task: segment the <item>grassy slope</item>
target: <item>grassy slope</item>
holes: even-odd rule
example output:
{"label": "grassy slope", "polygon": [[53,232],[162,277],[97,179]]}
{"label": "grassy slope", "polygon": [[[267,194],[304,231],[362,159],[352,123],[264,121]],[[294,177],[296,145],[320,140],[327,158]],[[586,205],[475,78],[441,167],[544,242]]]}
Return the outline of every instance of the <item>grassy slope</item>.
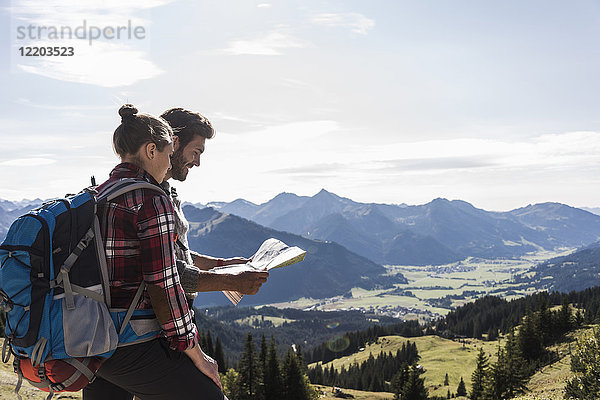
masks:
{"label": "grassy slope", "polygon": [[[564,388],[567,380],[572,378],[573,374],[570,369],[571,358],[569,354],[569,343],[562,343],[551,348],[551,350],[556,351],[560,357],[558,361],[545,367],[534,375],[528,383],[528,393],[517,398],[519,400],[563,400]],[[571,349],[575,348],[574,341],[581,337],[585,332],[590,333],[593,328],[584,328],[569,334],[569,338],[573,341],[570,345]]]}
{"label": "grassy slope", "polygon": [[[425,383],[429,390],[430,395],[446,396],[448,389],[454,393],[462,376],[469,391],[471,386],[470,379],[475,367],[475,360],[481,345],[488,355],[495,355],[499,342],[484,342],[476,340],[466,339],[464,347],[462,343],[433,336],[426,336],[418,338],[406,338],[398,336],[388,336],[379,338],[377,342],[366,347],[365,350],[343,358],[337,359],[324,365],[328,367],[333,363],[334,367],[338,370],[343,366],[347,367],[355,362],[360,363],[366,360],[372,352],[375,357],[383,351],[393,353],[408,340],[416,343],[421,358],[420,363],[425,369]],[[570,344],[568,342],[553,346],[550,350],[557,352],[560,357],[557,361],[543,368],[532,376],[527,386],[528,392],[524,395],[517,397],[516,400],[563,400],[565,382],[571,378],[569,347],[573,348],[575,340],[579,338],[586,332],[590,332],[592,328],[585,328],[569,334]],[[443,386],[444,376],[448,373],[450,386]]]}
{"label": "grassy slope", "polygon": [[[486,353],[493,355],[497,351],[498,342],[486,342],[477,340],[467,339],[464,344],[457,341],[449,340],[434,336],[426,336],[414,338],[406,338],[399,336],[386,336],[378,339],[378,341],[367,346],[364,350],[349,356],[337,359],[324,365],[328,368],[332,362],[335,369],[339,370],[343,366],[348,367],[355,362],[359,364],[367,359],[371,353],[375,357],[382,352],[390,352],[394,353],[408,340],[415,343],[421,357],[420,364],[425,368],[425,383],[432,395],[446,396],[448,389],[454,393],[462,376],[469,391],[470,387],[470,378],[475,366],[475,362],[479,348],[483,346]],[[443,386],[444,378],[447,372],[449,377],[449,386]]]}
{"label": "grassy slope", "polygon": [[[355,400],[368,400],[393,399],[393,394],[384,392],[373,392],[361,391],[349,389],[343,389],[343,393],[348,393],[353,395]],[[314,385],[317,390],[318,390],[320,395],[320,399],[328,400],[339,399],[333,395],[331,386]]]}

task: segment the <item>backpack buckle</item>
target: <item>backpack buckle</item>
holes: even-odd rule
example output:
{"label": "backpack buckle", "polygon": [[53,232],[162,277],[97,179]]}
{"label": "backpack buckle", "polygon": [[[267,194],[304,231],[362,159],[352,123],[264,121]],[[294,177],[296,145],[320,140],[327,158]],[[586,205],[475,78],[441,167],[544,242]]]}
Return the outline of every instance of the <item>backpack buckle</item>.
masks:
{"label": "backpack buckle", "polygon": [[43,382],[47,380],[48,380],[45,367],[42,363],[38,368],[37,370],[37,374],[41,381]]}
{"label": "backpack buckle", "polygon": [[[4,363],[8,363],[10,359],[11,353],[10,346],[12,339],[12,337],[6,337],[4,341],[4,343],[2,347],[2,362]],[[15,357],[15,361],[16,359],[18,357]]]}
{"label": "backpack buckle", "polygon": [[5,312],[9,312],[14,308],[14,304],[12,300],[10,298],[4,291],[0,290],[0,310]]}
{"label": "backpack buckle", "polygon": [[19,374],[21,374],[20,362],[20,358],[19,357],[15,357],[13,361],[13,363],[14,373]]}

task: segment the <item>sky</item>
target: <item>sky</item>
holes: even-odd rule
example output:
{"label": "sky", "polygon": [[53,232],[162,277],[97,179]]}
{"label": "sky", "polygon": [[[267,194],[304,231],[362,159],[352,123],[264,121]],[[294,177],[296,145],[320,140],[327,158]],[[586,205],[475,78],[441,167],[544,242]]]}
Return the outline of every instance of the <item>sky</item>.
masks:
{"label": "sky", "polygon": [[[192,169],[186,181],[175,184],[182,199],[196,204],[242,198],[260,204],[285,191],[312,196],[322,189],[362,202],[423,204],[439,197],[464,200],[486,210],[508,210],[550,200],[576,206],[600,207],[600,1],[510,0],[497,1],[475,0],[270,1],[234,0],[58,0],[15,0],[0,2],[0,135],[3,144],[0,159],[0,198],[12,200],[57,197],[86,187],[92,174],[101,183],[119,160],[112,150],[112,134],[121,121],[117,111],[123,103],[132,103],[142,112],[158,115],[170,107],[183,107],[204,114],[218,132],[208,143],[199,168]],[[73,56],[21,56],[27,47],[73,47]]]}

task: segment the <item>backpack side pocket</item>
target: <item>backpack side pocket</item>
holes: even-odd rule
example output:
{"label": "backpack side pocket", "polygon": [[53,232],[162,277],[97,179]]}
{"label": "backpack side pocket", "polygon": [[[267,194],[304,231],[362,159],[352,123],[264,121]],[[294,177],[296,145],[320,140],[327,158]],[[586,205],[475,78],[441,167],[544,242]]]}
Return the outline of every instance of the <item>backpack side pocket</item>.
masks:
{"label": "backpack side pocket", "polygon": [[87,357],[101,355],[114,351],[117,347],[118,343],[118,335],[109,311],[105,304],[81,295],[74,295],[75,308],[68,311],[64,297],[62,300],[64,343],[66,353],[72,357]]}

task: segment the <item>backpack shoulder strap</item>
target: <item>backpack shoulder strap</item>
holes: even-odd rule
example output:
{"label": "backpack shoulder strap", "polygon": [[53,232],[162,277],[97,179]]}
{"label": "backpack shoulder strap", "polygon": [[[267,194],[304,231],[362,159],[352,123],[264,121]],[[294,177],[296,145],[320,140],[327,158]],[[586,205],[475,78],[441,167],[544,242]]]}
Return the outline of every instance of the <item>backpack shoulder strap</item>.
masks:
{"label": "backpack shoulder strap", "polygon": [[143,188],[157,191],[162,194],[167,195],[162,188],[156,185],[149,182],[138,179],[132,178],[126,178],[115,182],[104,189],[101,194],[99,194],[97,198],[97,202],[110,201],[123,194],[134,190]]}

